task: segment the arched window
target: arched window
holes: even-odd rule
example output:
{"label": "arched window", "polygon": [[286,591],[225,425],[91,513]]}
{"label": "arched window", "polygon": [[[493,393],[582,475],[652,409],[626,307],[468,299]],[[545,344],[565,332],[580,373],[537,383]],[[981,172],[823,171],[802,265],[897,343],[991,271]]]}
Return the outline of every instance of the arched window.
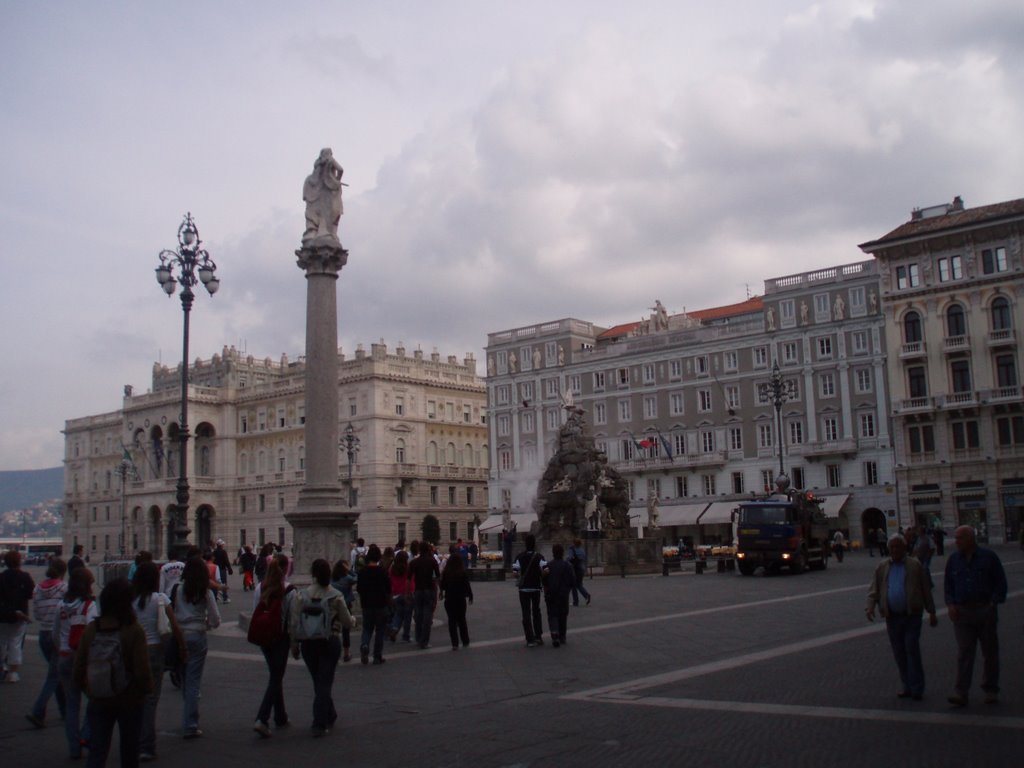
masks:
{"label": "arched window", "polygon": [[249,468],[248,463],[249,458],[247,453],[243,451],[239,456],[238,467],[240,475],[244,475],[248,472]]}
{"label": "arched window", "polygon": [[258,462],[257,469],[260,474],[266,471],[266,456],[265,451],[261,450],[258,455]]}
{"label": "arched window", "polygon": [[463,454],[464,460],[464,464],[469,467],[473,467],[475,462],[474,461],[474,453],[472,445],[467,443],[464,447]]}
{"label": "arched window", "polygon": [[993,331],[1009,330],[1012,329],[1012,317],[1010,311],[1010,306],[1008,300],[1003,297],[998,297],[991,303],[991,327]]}
{"label": "arched window", "polygon": [[922,341],[922,332],[920,315],[915,311],[911,311],[906,313],[903,320],[904,334],[904,343],[910,344]]}
{"label": "arched window", "polygon": [[457,462],[457,452],[454,443],[449,442],[447,446],[445,459],[448,465],[455,465]]}
{"label": "arched window", "polygon": [[396,463],[403,464],[406,458],[405,453],[405,441],[400,438],[396,440],[395,458]]}
{"label": "arched window", "polygon": [[965,336],[967,332],[966,325],[966,317],[962,306],[958,304],[952,304],[947,310],[947,336],[952,337]]}
{"label": "arched window", "polygon": [[285,471],[286,467],[286,454],[284,448],[280,448],[278,451],[277,462],[277,471],[281,472]]}
{"label": "arched window", "polygon": [[208,476],[211,474],[210,447],[205,445],[200,448],[198,474],[202,476]]}
{"label": "arched window", "polygon": [[437,444],[432,441],[427,445],[426,456],[426,463],[429,465],[434,465],[438,464],[438,451]]}

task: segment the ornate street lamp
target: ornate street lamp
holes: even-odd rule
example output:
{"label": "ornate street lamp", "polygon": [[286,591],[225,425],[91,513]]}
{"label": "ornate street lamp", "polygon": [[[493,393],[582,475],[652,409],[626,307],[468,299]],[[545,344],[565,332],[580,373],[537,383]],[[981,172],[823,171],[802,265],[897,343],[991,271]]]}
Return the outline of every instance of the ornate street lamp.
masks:
{"label": "ornate street lamp", "polygon": [[788,487],[788,480],[784,470],[784,439],[781,409],[784,403],[796,399],[798,395],[796,382],[791,379],[783,380],[777,361],[773,365],[771,377],[768,382],[763,382],[758,385],[759,402],[773,405],[776,413],[777,437],[779,449],[779,476],[776,480],[777,485],[783,480]]}
{"label": "ornate street lamp", "polygon": [[354,460],[360,449],[360,439],[356,436],[353,426],[350,421],[345,429],[339,447],[345,451],[348,461],[348,505],[350,508],[355,506],[355,492],[352,483],[352,476]]}
{"label": "ornate street lamp", "polygon": [[119,554],[123,560],[125,556],[127,547],[126,534],[127,507],[126,504],[126,483],[129,476],[134,477],[134,464],[127,458],[123,458],[115,470],[120,479],[121,489],[121,528]]}
{"label": "ornate street lamp", "polygon": [[178,229],[178,247],[176,251],[163,249],[159,254],[160,264],[155,270],[158,283],[169,297],[173,295],[177,284],[181,286],[180,296],[183,313],[183,347],[181,371],[181,408],[178,433],[179,449],[179,477],[177,487],[173,537],[168,549],[178,560],[183,560],[189,546],[187,539],[190,532],[187,523],[187,513],[189,505],[189,488],[187,470],[187,443],[190,436],[187,417],[188,400],[189,319],[194,296],[192,288],[201,282],[211,296],[219,290],[219,279],[215,276],[216,265],[206,250],[202,248],[197,228],[189,212]]}

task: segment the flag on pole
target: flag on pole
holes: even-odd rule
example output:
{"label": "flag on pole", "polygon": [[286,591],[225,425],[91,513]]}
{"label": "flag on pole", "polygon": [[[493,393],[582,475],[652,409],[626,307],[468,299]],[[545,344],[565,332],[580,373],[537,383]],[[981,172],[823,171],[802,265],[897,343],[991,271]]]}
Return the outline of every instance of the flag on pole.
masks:
{"label": "flag on pole", "polygon": [[659,430],[656,430],[659,438],[666,453],[670,460],[674,462],[674,457],[669,443]]}
{"label": "flag on pole", "polygon": [[123,460],[130,467],[133,479],[137,481],[141,479],[136,465],[127,447],[122,442],[121,444],[123,455]]}

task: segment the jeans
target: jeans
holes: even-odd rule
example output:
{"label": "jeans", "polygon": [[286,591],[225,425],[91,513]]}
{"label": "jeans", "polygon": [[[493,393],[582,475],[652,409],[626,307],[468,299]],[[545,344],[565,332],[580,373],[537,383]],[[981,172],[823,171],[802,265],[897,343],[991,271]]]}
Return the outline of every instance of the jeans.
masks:
{"label": "jeans", "polygon": [[58,663],[58,676],[61,684],[64,689],[66,698],[65,733],[68,744],[69,754],[72,758],[79,758],[82,753],[81,740],[90,741],[90,729],[88,721],[82,726],[81,710],[82,692],[73,682],[72,675],[74,660],[74,655],[59,656]]}
{"label": "jeans", "polygon": [[542,639],[543,630],[540,607],[540,598],[541,594],[539,590],[519,590],[519,596],[524,634],[527,642],[536,642]]}
{"label": "jeans", "polygon": [[204,631],[185,631],[185,639],[188,658],[185,663],[182,679],[183,709],[182,726],[185,734],[197,731],[199,727],[199,702],[201,695],[201,681],[207,653],[207,637]]}
{"label": "jeans", "polygon": [[425,648],[429,643],[436,597],[434,588],[426,590],[415,590],[413,597],[414,603],[415,639],[420,648]]}
{"label": "jeans", "polygon": [[329,639],[304,640],[300,642],[301,654],[312,679],[314,690],[313,713],[313,728],[318,729],[325,729],[333,725],[337,718],[337,714],[332,697],[332,689],[337,665],[341,652],[341,645],[338,636],[333,636]]}
{"label": "jeans", "polygon": [[574,568],[575,583],[571,590],[572,602],[573,606],[578,606],[579,602],[579,595],[582,595],[586,600],[590,601],[590,594],[583,585],[583,581],[585,576],[585,572],[583,568]]}
{"label": "jeans", "polygon": [[362,651],[368,652],[371,638],[373,638],[373,654],[374,660],[382,659],[383,642],[388,623],[389,611],[387,606],[382,606],[374,609],[363,609],[363,624],[360,647]]}
{"label": "jeans", "polygon": [[145,696],[142,706],[142,717],[139,741],[139,752],[155,755],[156,733],[155,721],[161,692],[164,673],[165,647],[162,643],[147,646],[148,660],[154,684],[153,691]]}
{"label": "jeans", "polygon": [[922,615],[891,615],[885,620],[889,639],[898,668],[903,691],[918,696],[922,695],[924,690],[924,676],[920,646],[920,638],[922,626]]}
{"label": "jeans", "polygon": [[52,639],[52,633],[48,630],[40,630],[38,634],[40,651],[47,663],[47,674],[41,690],[31,711],[32,715],[41,720],[45,719],[47,704],[52,694],[55,698],[62,717],[66,716],[66,706],[64,690],[60,683],[57,664],[58,655]]}
{"label": "jeans", "polygon": [[959,616],[954,625],[955,636],[958,648],[956,690],[959,695],[966,696],[971,686],[977,647],[980,645],[984,661],[981,686],[984,691],[991,693],[998,693],[1000,672],[997,627],[998,619],[996,605],[991,605],[984,607],[968,607],[957,605]]}
{"label": "jeans", "polygon": [[261,648],[268,668],[269,679],[256,719],[265,724],[269,723],[270,716],[273,710],[275,724],[280,726],[288,722],[288,717],[285,707],[283,691],[283,680],[287,668],[290,645],[290,638],[284,633],[277,643],[268,648]]}
{"label": "jeans", "polygon": [[88,757],[86,764],[87,768],[104,768],[111,747],[114,724],[118,724],[120,739],[120,764],[122,768],[137,768],[139,763],[140,737],[143,715],[143,709],[138,701],[130,701],[111,699],[90,699],[87,709],[87,717],[92,732]]}
{"label": "jeans", "polygon": [[567,619],[569,611],[569,594],[564,595],[554,595],[546,597],[546,604],[549,627],[549,631],[553,638],[565,639],[567,628]]}
{"label": "jeans", "polygon": [[460,638],[463,646],[468,646],[470,642],[466,617],[467,611],[467,603],[465,597],[451,600],[445,599],[444,604],[448,619],[448,627],[452,648],[458,647]]}
{"label": "jeans", "polygon": [[401,594],[395,596],[392,601],[393,613],[390,628],[392,633],[397,634],[401,629],[403,638],[407,642],[410,638],[410,632],[413,609],[413,598],[412,594]]}

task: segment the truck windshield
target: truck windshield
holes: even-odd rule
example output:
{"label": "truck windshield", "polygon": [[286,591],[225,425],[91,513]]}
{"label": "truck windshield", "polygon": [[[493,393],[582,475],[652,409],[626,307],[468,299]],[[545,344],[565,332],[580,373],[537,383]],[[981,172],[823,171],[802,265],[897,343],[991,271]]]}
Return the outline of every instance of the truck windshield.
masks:
{"label": "truck windshield", "polygon": [[741,522],[745,524],[783,524],[787,523],[787,517],[788,507],[780,506],[741,506]]}

